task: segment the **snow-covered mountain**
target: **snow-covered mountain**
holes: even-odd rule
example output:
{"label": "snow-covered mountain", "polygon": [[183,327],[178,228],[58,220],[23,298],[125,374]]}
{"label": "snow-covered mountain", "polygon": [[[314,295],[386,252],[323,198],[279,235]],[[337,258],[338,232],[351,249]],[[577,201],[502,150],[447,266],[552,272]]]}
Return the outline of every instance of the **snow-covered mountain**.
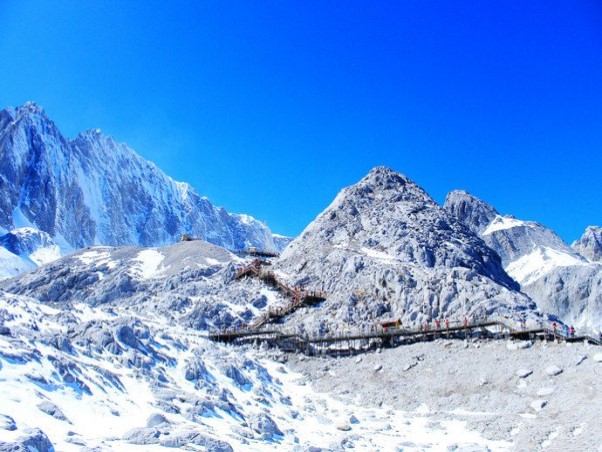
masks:
{"label": "snow-covered mountain", "polygon": [[429,322],[436,318],[457,318],[467,315],[488,315],[494,312],[512,316],[520,312],[531,311],[534,306],[530,299],[518,291],[518,286],[504,271],[499,257],[476,235],[440,206],[421,188],[404,176],[384,167],[377,167],[356,184],[341,191],[329,207],[316,218],[285,250],[276,268],[290,277],[294,284],[322,288],[330,295],[324,306],[328,314],[318,313],[322,322],[363,323],[375,318],[401,318],[404,323]]}
{"label": "snow-covered mountain", "polygon": [[444,208],[481,237],[487,245],[500,255],[504,267],[508,274],[521,285],[521,290],[531,297],[542,311],[556,315],[567,323],[582,327],[599,330],[602,318],[602,265],[590,262],[578,251],[583,250],[593,261],[596,254],[596,228],[588,228],[582,240],[570,247],[552,230],[536,222],[519,220],[511,216],[502,216],[493,207],[464,191],[459,190],[450,193],[446,199]]}
{"label": "snow-covered mountain", "polygon": [[278,246],[266,225],[247,215],[230,214],[225,209],[217,207],[186,184],[172,180],[153,164],[145,160],[124,144],[119,144],[99,130],[90,130],[70,139],[65,137],[39,106],[30,103],[18,108],[10,108],[0,111],[0,213],[0,232],[5,232],[21,227],[32,227],[47,233],[64,252],[95,244],[156,246],[172,243],[185,233],[234,250],[240,250],[250,245],[269,250],[277,250]]}
{"label": "snow-covered mountain", "polygon": [[[150,248],[134,246],[96,246],[84,248],[0,284],[0,450],[76,451],[85,450],[146,451],[174,448],[211,451],[444,449],[449,450],[538,450],[541,445],[589,450],[602,439],[598,423],[601,383],[596,376],[602,358],[586,344],[559,345],[525,342],[439,340],[345,358],[307,357],[259,347],[223,345],[209,341],[205,332],[248,324],[268,309],[288,303],[281,293],[255,278],[235,279],[236,270],[252,261],[203,240]],[[279,329],[310,334],[372,325],[372,319],[402,317],[404,324],[484,314],[539,318],[530,299],[515,290],[516,285],[503,270],[500,258],[484,242],[407,178],[385,168],[376,168],[357,184],[342,191],[332,204],[273,263],[275,274],[292,283],[325,290],[328,300],[285,317]],[[30,230],[21,230],[20,239],[6,244],[25,256],[38,243],[52,244]]]}

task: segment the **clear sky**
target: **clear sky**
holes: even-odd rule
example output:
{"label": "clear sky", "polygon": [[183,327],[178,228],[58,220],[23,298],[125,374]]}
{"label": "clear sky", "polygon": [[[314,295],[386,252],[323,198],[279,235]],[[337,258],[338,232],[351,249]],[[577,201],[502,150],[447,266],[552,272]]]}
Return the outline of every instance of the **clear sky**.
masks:
{"label": "clear sky", "polygon": [[295,236],[330,202],[341,188],[354,183],[376,165],[386,165],[409,176],[441,203],[450,189],[463,188],[495,206],[501,212],[540,222],[554,229],[568,242],[578,238],[588,224],[602,225],[602,4],[599,0],[465,1],[408,0],[388,2],[320,1],[96,1],[3,0],[0,4],[0,106],[18,106],[29,100],[37,101],[68,137],[97,126],[154,162],[174,179],[188,182],[218,205],[262,219],[276,232]]}

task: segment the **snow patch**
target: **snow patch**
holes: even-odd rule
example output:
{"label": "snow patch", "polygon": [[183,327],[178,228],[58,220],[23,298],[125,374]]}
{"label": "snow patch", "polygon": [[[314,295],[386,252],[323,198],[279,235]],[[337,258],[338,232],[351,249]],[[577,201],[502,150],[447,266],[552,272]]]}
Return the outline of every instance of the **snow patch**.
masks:
{"label": "snow patch", "polygon": [[488,235],[493,233],[497,231],[509,229],[522,226],[533,227],[530,223],[523,221],[507,216],[503,216],[497,215],[496,217],[482,233],[482,235]]}
{"label": "snow patch", "polygon": [[140,252],[134,260],[135,265],[132,270],[138,276],[144,279],[148,279],[156,276],[159,272],[161,264],[165,256],[156,250],[152,249],[148,249]]}
{"label": "snow patch", "polygon": [[587,265],[587,262],[581,260],[569,254],[547,247],[537,247],[533,252],[518,259],[507,266],[506,270],[508,274],[522,285],[527,285],[534,282],[546,274],[559,267],[582,265]]}

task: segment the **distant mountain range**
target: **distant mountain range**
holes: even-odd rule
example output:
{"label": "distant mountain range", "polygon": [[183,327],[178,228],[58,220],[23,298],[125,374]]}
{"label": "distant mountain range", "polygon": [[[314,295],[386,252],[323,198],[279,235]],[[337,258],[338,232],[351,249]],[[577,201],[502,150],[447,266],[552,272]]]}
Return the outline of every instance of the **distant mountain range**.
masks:
{"label": "distant mountain range", "polygon": [[0,111],[0,231],[0,276],[11,277],[57,259],[60,255],[92,245],[156,247],[175,243],[184,232],[230,250],[240,250],[250,246],[275,251],[286,250],[274,267],[293,284],[315,286],[330,292],[324,311],[295,314],[301,324],[324,329],[326,318],[344,319],[348,323],[364,323],[372,318],[401,317],[408,322],[425,322],[441,316],[507,314],[513,316],[535,313],[535,308],[582,328],[599,329],[602,318],[602,228],[590,226],[580,240],[569,246],[555,233],[541,224],[500,215],[494,207],[462,190],[450,192],[443,207],[437,204],[423,189],[403,175],[379,166],[356,184],[341,191],[332,204],[289,245],[290,238],[272,234],[266,225],[247,215],[231,214],[217,207],[186,184],[176,182],[125,145],[119,144],[97,130],[87,131],[72,139],[65,138],[40,107],[32,103]]}
{"label": "distant mountain range", "polygon": [[[40,107],[32,102],[18,108],[7,108],[0,112],[0,233],[14,233],[3,240],[15,242],[22,234],[17,229],[25,227],[39,231],[46,234],[40,245],[54,249],[57,245],[63,254],[90,245],[121,245],[162,246],[177,241],[181,234],[188,234],[232,250],[240,250],[250,246],[273,251],[281,250],[289,241],[287,237],[274,236],[265,224],[247,215],[231,214],[223,208],[217,207],[187,184],[174,181],[153,164],[145,160],[126,145],[118,143],[98,130],[89,130],[72,139],[65,137]],[[32,263],[39,264],[56,255],[45,253],[45,259],[25,263],[8,255],[0,257],[0,261],[15,260],[13,267],[9,266],[4,276],[18,272]]]}
{"label": "distant mountain range", "polygon": [[542,311],[555,314],[567,323],[593,330],[599,330],[602,326],[602,228],[589,226],[581,239],[569,246],[552,230],[536,222],[519,220],[510,216],[501,216],[493,207],[464,191],[454,191],[448,195],[444,207],[482,239],[492,249],[501,257],[504,268],[511,277],[520,284],[522,291],[531,297]]}

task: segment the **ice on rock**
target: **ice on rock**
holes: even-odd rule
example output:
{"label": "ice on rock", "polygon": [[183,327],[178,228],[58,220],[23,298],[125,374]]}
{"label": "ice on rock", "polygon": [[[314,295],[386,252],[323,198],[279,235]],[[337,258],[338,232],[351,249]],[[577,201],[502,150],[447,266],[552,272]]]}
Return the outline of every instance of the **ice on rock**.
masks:
{"label": "ice on rock", "polygon": [[27,429],[23,431],[23,435],[13,442],[4,442],[0,440],[0,451],[10,452],[15,451],[55,452],[55,449],[48,437],[43,431],[37,428],[32,429]]}
{"label": "ice on rock", "polygon": [[13,431],[17,429],[16,423],[15,423],[14,419],[10,416],[2,414],[0,414],[0,429],[6,430],[9,431]]}
{"label": "ice on rock", "polygon": [[538,412],[543,410],[546,405],[548,404],[547,400],[533,400],[535,401],[531,402],[531,406],[533,410]]}
{"label": "ice on rock", "polygon": [[44,400],[37,405],[38,409],[43,412],[51,416],[56,419],[61,421],[65,421],[71,423],[60,409],[54,404],[48,400]]}
{"label": "ice on rock", "polygon": [[542,388],[537,391],[537,395],[540,397],[545,397],[549,396],[554,393],[554,388],[549,387],[546,387]]}

